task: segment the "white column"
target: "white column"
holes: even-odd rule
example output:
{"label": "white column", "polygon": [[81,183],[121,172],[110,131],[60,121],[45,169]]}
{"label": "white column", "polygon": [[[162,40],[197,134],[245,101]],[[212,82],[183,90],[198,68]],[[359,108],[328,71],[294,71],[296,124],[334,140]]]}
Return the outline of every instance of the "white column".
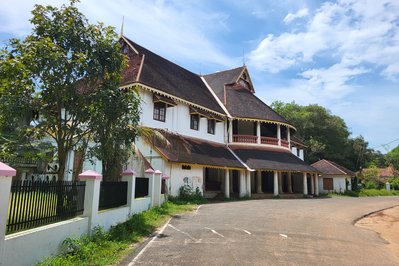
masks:
{"label": "white column", "polygon": [[245,197],[246,193],[246,189],[245,188],[246,184],[245,179],[245,170],[240,170],[239,187],[239,197]]}
{"label": "white column", "polygon": [[307,174],[305,173],[303,173],[303,193],[304,195],[308,195],[307,182]]}
{"label": "white column", "polygon": [[257,181],[256,179],[257,189],[257,193],[262,193],[262,175],[260,170],[258,170],[256,171],[256,175]]}
{"label": "white column", "polygon": [[[8,213],[10,194],[11,189],[12,177],[16,175],[16,170],[5,164],[0,161],[0,265],[3,265],[2,258],[4,258],[5,240],[6,227],[7,223]],[[18,252],[16,249],[14,252]]]}
{"label": "white column", "polygon": [[92,230],[97,224],[97,220],[99,205],[100,190],[100,186],[102,179],[102,175],[92,170],[88,170],[78,175],[79,181],[85,181],[86,185],[85,189],[84,206],[83,216],[87,216],[89,220],[89,234],[91,234]]}
{"label": "white column", "polygon": [[228,127],[229,141],[227,142],[232,143],[233,141],[233,119],[229,119],[229,129]]}
{"label": "white column", "polygon": [[288,146],[291,151],[291,144],[290,133],[290,129],[291,128],[287,127],[287,139],[289,146]]}
{"label": "white column", "polygon": [[278,190],[279,185],[278,182],[279,184],[278,179],[278,175],[277,171],[274,171],[274,196],[280,195],[279,194],[279,188]]}
{"label": "white column", "polygon": [[293,193],[292,188],[292,176],[291,172],[288,172],[288,185],[287,183],[288,187],[288,193]]}
{"label": "white column", "polygon": [[318,196],[319,194],[319,185],[318,178],[318,174],[314,174],[315,178],[315,195]]}
{"label": "white column", "polygon": [[315,183],[314,179],[314,175],[312,174],[310,174],[311,180],[310,178],[311,182],[311,195],[314,195],[315,191],[314,184]]}
{"label": "white column", "polygon": [[247,191],[246,195],[249,197],[251,197],[251,173],[250,171],[246,171],[246,193]]}
{"label": "white column", "polygon": [[134,170],[130,169],[127,169],[121,173],[122,177],[122,181],[126,182],[128,183],[127,192],[127,205],[129,208],[129,214],[133,215],[133,208],[135,197],[135,196],[136,174]]}
{"label": "white column", "polygon": [[225,188],[225,198],[230,198],[230,178],[229,169],[225,169],[225,184],[224,182]]}
{"label": "white column", "polygon": [[260,123],[259,121],[255,122],[257,123],[257,144],[261,144],[261,128]]}
{"label": "white column", "polygon": [[230,193],[233,193],[233,177],[232,170],[228,170],[229,172],[229,179],[230,189]]}
{"label": "white column", "polygon": [[282,173],[280,172],[278,172],[278,179],[279,187],[278,185],[279,194],[282,194],[283,193],[282,184]]}
{"label": "white column", "polygon": [[153,196],[152,198],[153,206],[160,206],[161,204],[161,191],[162,181],[161,177],[162,173],[160,170],[156,170],[154,173],[153,180],[154,178],[153,187]]}
{"label": "white column", "polygon": [[281,129],[280,124],[277,124],[277,131],[278,145],[281,146]]}
{"label": "white column", "polygon": [[148,178],[149,178],[148,193],[148,197],[152,198],[151,199],[151,207],[153,207],[154,201],[154,185],[155,171],[153,169],[149,168],[150,169],[145,170],[145,177]]}

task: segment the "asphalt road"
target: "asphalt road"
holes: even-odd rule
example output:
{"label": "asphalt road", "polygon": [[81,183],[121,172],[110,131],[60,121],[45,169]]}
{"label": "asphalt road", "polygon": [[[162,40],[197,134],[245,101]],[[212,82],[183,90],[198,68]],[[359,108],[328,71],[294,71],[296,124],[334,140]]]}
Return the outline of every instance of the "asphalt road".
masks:
{"label": "asphalt road", "polygon": [[387,243],[374,232],[369,230],[354,226],[355,220],[366,214],[399,204],[399,197],[351,198],[343,198],[276,200],[272,199],[208,204],[201,206],[198,211],[175,217],[165,226],[163,231],[156,237],[148,242],[131,257],[130,265],[399,265],[399,259],[386,247]]}

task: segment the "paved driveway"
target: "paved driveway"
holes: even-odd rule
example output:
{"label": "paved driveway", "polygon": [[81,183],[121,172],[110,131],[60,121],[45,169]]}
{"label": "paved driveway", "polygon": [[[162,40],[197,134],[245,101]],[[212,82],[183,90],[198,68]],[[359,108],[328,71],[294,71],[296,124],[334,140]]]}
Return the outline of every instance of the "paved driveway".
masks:
{"label": "paved driveway", "polygon": [[255,200],[202,205],[198,211],[173,218],[159,236],[155,238],[140,251],[137,251],[136,256],[130,264],[137,265],[399,265],[399,259],[386,247],[387,243],[374,232],[354,226],[354,221],[361,216],[371,212],[399,204],[399,197],[361,198],[348,198],[283,200]]}

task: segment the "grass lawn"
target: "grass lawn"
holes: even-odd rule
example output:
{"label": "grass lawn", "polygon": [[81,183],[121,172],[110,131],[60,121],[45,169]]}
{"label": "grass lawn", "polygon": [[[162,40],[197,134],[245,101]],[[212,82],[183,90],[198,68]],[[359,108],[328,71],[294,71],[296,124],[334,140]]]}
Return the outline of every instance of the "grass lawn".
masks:
{"label": "grass lawn", "polygon": [[59,256],[46,259],[38,265],[106,265],[113,264],[121,260],[123,256],[131,252],[133,248],[132,244],[137,243],[147,237],[163,224],[172,216],[176,214],[191,211],[196,206],[193,204],[187,204],[183,202],[174,203],[170,202],[165,202],[162,206],[134,215],[127,221],[111,228],[109,232],[105,232],[102,228],[95,228],[91,237],[83,236],[77,239],[65,239],[63,247],[63,254]]}

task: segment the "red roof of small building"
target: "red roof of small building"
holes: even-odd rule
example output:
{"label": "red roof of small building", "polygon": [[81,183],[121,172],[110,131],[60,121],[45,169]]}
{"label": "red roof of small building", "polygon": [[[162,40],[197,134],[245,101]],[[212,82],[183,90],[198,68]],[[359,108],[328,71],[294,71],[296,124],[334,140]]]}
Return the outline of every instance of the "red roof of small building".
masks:
{"label": "red roof of small building", "polygon": [[316,162],[311,165],[311,166],[315,168],[321,172],[322,174],[329,175],[340,175],[355,176],[356,174],[352,171],[334,162],[327,160],[323,159]]}

